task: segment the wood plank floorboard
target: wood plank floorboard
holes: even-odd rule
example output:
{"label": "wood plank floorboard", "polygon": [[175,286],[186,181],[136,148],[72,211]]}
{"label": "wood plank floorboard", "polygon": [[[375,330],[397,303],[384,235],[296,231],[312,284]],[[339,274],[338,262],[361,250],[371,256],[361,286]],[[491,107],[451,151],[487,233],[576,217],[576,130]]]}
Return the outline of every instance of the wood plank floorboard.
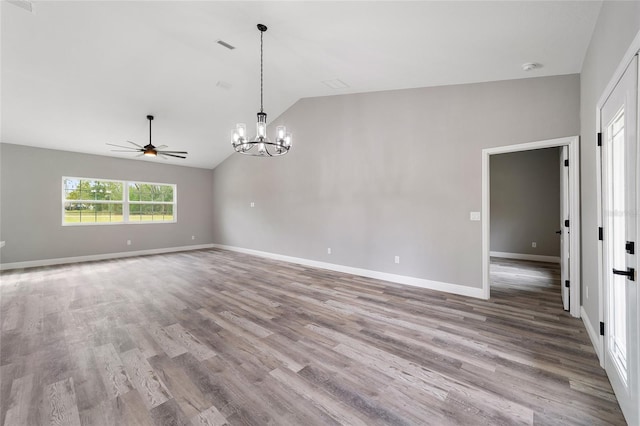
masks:
{"label": "wood plank floorboard", "polygon": [[626,424],[605,373],[600,366],[582,322],[562,310],[558,264],[491,259],[491,299],[486,301],[214,249],[1,272],[0,276],[0,425],[366,425],[622,425]]}

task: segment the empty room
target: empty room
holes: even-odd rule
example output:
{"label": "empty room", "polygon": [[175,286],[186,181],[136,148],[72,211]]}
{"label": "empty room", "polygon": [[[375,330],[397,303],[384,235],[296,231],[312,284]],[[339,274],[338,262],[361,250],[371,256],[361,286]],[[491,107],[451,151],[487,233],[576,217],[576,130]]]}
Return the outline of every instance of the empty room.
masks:
{"label": "empty room", "polygon": [[0,0],[0,425],[640,425],[640,305],[638,247],[640,200],[639,97],[640,1],[56,1]]}

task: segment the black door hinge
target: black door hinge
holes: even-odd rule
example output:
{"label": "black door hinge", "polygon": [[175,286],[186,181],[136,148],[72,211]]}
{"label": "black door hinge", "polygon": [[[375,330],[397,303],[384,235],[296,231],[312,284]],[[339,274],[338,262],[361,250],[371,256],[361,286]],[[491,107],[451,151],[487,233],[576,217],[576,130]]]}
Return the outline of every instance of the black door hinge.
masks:
{"label": "black door hinge", "polygon": [[566,159],[564,161],[564,166],[567,167],[569,166],[569,161],[570,160]]}
{"label": "black door hinge", "polygon": [[564,226],[567,227],[569,227],[569,220],[565,220],[564,222]]}
{"label": "black door hinge", "polygon": [[597,134],[597,146],[601,146],[602,144],[602,134],[603,133],[599,132]]}
{"label": "black door hinge", "polygon": [[570,280],[565,280],[565,287],[569,288],[570,286]]}
{"label": "black door hinge", "polygon": [[603,241],[603,227],[599,227],[598,230],[598,240]]}
{"label": "black door hinge", "polygon": [[604,336],[605,332],[605,324],[604,322],[600,322],[600,335]]}

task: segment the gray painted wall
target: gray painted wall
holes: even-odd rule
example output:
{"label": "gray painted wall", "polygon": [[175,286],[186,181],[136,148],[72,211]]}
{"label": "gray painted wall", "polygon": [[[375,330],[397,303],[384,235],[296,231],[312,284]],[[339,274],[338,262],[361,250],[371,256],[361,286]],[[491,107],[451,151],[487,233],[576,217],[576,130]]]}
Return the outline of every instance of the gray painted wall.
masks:
{"label": "gray painted wall", "polygon": [[[490,209],[491,251],[549,256],[560,256],[559,235],[554,233],[560,228],[560,148],[549,148],[536,150],[494,155],[490,156]],[[537,247],[533,248],[531,242],[537,242]]]}
{"label": "gray painted wall", "polygon": [[[193,168],[139,161],[6,144],[0,144],[0,218],[0,237],[7,245],[0,250],[1,262],[7,263],[141,250],[176,247],[198,244],[210,244],[212,240],[211,208],[212,204],[212,170]],[[87,226],[61,226],[61,194],[62,176],[91,177],[177,184],[178,208],[178,222],[174,224],[130,224]],[[131,246],[126,245],[127,238],[133,241]]]}
{"label": "gray painted wall", "polygon": [[581,76],[581,186],[582,214],[582,304],[594,329],[598,329],[599,316],[598,277],[598,258],[596,186],[596,153],[596,107],[599,99],[629,46],[640,29],[640,1],[630,2],[604,1],[589,47],[584,60]]}
{"label": "gray painted wall", "polygon": [[[282,121],[294,132],[294,146],[287,156],[271,159],[247,157],[235,154],[214,169],[214,239],[216,243],[479,288],[482,284],[481,243],[481,222],[469,221],[469,212],[481,210],[481,150],[485,148],[576,135],[579,131],[579,75],[569,75],[496,82],[302,99],[271,124],[270,129]],[[400,264],[394,264],[395,255],[400,256]],[[333,254],[327,255],[327,247],[332,247]]]}

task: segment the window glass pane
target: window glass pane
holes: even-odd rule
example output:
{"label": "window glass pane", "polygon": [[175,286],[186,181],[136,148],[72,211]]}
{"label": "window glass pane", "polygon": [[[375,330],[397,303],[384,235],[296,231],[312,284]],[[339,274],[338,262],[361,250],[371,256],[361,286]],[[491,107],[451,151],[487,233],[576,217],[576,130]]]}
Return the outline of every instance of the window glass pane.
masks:
{"label": "window glass pane", "polygon": [[162,200],[160,201],[168,202],[172,202],[174,201],[174,197],[173,186],[167,185],[165,185],[161,187],[162,195]]}
{"label": "window glass pane", "polygon": [[[609,245],[609,259],[613,268],[625,270],[626,266],[626,259],[627,255],[625,249],[627,221],[629,209],[626,203],[626,192],[625,181],[627,154],[625,140],[625,121],[624,110],[621,110],[608,127],[610,160],[608,173],[611,185],[607,213],[609,217],[611,241]],[[618,369],[625,382],[627,378],[627,316],[626,307],[627,289],[625,276],[612,275],[612,281],[609,287],[609,297],[616,308],[610,312],[610,330],[608,334],[614,363],[618,365]]]}
{"label": "window glass pane", "polygon": [[65,199],[70,200],[94,200],[109,201],[113,200],[118,201],[122,201],[123,183],[119,182],[66,178],[64,182]]}
{"label": "window glass pane", "polygon": [[140,222],[149,221],[173,221],[173,205],[169,204],[131,204],[129,217],[130,221]]}
{"label": "window glass pane", "polygon": [[64,223],[108,223],[123,222],[123,213],[122,215],[123,205],[120,203],[73,203],[67,202],[64,207]]}

